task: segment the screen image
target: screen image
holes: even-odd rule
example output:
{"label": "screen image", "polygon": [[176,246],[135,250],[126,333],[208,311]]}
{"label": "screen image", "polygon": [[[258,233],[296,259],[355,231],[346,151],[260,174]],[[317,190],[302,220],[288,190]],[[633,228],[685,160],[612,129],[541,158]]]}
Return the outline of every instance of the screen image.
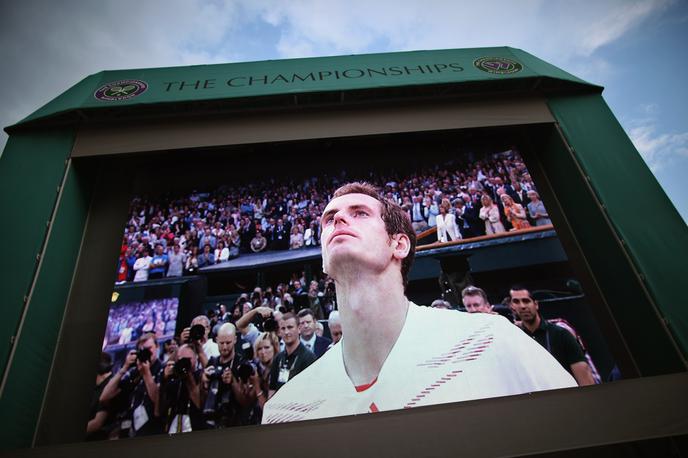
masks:
{"label": "screen image", "polygon": [[112,304],[109,310],[106,334],[103,344],[103,351],[114,354],[125,348],[132,348],[139,337],[146,333],[153,333],[158,341],[163,341],[174,337],[177,320],[177,313],[180,299],[172,297],[142,302],[132,302],[121,304]]}
{"label": "screen image", "polygon": [[[122,221],[122,244],[113,281],[115,290],[125,288],[145,298],[145,292],[178,279],[202,277],[207,285],[200,309],[188,310],[176,296],[111,302],[102,348],[112,359],[97,376],[87,439],[116,439],[361,414],[603,383],[620,377],[582,285],[559,240],[548,203],[526,162],[528,142],[518,135],[495,130],[466,134],[387,136],[369,139],[299,142],[235,151],[229,156],[215,151],[184,161],[194,173],[180,174],[167,188],[132,194],[126,221]],[[170,176],[168,165],[162,163],[154,175]]]}

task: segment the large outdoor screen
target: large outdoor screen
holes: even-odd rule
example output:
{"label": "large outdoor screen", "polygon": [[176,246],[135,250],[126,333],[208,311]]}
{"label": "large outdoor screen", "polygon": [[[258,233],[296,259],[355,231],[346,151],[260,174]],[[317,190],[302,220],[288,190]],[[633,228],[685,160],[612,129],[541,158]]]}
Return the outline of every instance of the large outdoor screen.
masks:
{"label": "large outdoor screen", "polygon": [[[156,184],[132,192],[127,220],[121,222],[122,244],[112,281],[115,292],[104,329],[102,362],[97,375],[87,438],[113,439],[361,414],[602,383],[621,377],[591,311],[592,304],[557,235],[556,221],[527,161],[529,141],[516,130],[485,130],[294,142],[165,156],[146,175]],[[202,307],[192,313],[174,296],[122,301],[123,291],[146,298],[146,291],[185,277],[203,277],[207,283]],[[351,182],[371,184],[350,188],[334,197],[335,190]]]}

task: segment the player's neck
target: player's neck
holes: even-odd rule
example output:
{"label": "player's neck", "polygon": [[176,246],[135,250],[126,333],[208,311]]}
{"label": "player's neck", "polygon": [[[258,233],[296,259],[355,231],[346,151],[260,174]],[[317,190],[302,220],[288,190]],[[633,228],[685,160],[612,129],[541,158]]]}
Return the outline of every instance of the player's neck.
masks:
{"label": "player's neck", "polygon": [[408,300],[405,296],[398,276],[367,278],[362,276],[355,282],[337,282],[337,301],[339,306],[343,335],[342,348],[345,366],[348,375],[354,385],[368,384],[377,377],[386,359],[397,340],[405,323],[408,307]]}

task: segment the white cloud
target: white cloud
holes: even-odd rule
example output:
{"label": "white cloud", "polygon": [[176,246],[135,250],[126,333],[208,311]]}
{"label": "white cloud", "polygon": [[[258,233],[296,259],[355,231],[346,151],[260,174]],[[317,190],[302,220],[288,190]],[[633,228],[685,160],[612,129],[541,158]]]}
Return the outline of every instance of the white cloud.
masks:
{"label": "white cloud", "polygon": [[[665,10],[673,0],[603,0],[580,2],[537,0],[508,1],[410,0],[130,0],[106,1],[64,0],[57,2],[34,0],[10,2],[0,0],[0,61],[3,65],[0,81],[0,127],[13,124],[88,75],[106,69],[202,64],[253,59],[252,49],[269,49],[267,58],[316,56],[401,50],[501,46],[506,45],[521,48],[593,82],[601,83],[614,68],[595,52],[602,47],[618,40],[654,14]],[[277,35],[268,37],[261,35],[268,28]],[[0,146],[5,136],[0,133]]]}
{"label": "white cloud", "polygon": [[[199,64],[227,61],[234,55],[232,46],[224,38],[239,25],[237,2],[229,0],[208,2],[204,0],[146,0],[90,1],[68,0],[49,2],[34,0],[23,0],[19,2],[0,2],[0,61],[4,64],[0,76],[0,126],[4,127],[17,122],[59,94],[90,74],[109,69],[136,68]],[[3,133],[0,137],[0,149],[6,137]]]}
{"label": "white cloud", "polygon": [[652,171],[656,172],[675,163],[678,158],[688,158],[688,132],[678,133],[658,133],[655,125],[651,122],[632,127],[629,131],[629,136],[640,153]]}
{"label": "white cloud", "polygon": [[269,0],[253,1],[252,7],[268,23],[282,27],[283,31],[278,50],[283,57],[292,57],[321,52],[324,48],[330,53],[354,53],[365,52],[377,44],[384,43],[388,48],[397,50],[477,47],[506,45],[523,48],[544,58],[556,62],[565,62],[575,57],[589,57],[598,49],[617,40],[652,15],[665,10],[674,0],[607,0],[583,2],[556,2],[541,0],[532,0],[515,2],[499,1],[454,1],[430,0],[426,1],[368,0],[329,1],[325,0],[295,0],[287,2]]}

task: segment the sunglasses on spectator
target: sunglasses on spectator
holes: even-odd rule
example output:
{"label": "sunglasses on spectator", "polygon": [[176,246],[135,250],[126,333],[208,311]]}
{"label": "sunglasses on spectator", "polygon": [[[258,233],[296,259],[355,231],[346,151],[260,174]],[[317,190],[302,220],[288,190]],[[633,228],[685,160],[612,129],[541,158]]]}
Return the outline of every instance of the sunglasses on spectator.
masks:
{"label": "sunglasses on spectator", "polygon": [[512,297],[511,302],[517,305],[522,303],[525,304],[529,304],[533,302],[534,301],[530,298],[513,298]]}

